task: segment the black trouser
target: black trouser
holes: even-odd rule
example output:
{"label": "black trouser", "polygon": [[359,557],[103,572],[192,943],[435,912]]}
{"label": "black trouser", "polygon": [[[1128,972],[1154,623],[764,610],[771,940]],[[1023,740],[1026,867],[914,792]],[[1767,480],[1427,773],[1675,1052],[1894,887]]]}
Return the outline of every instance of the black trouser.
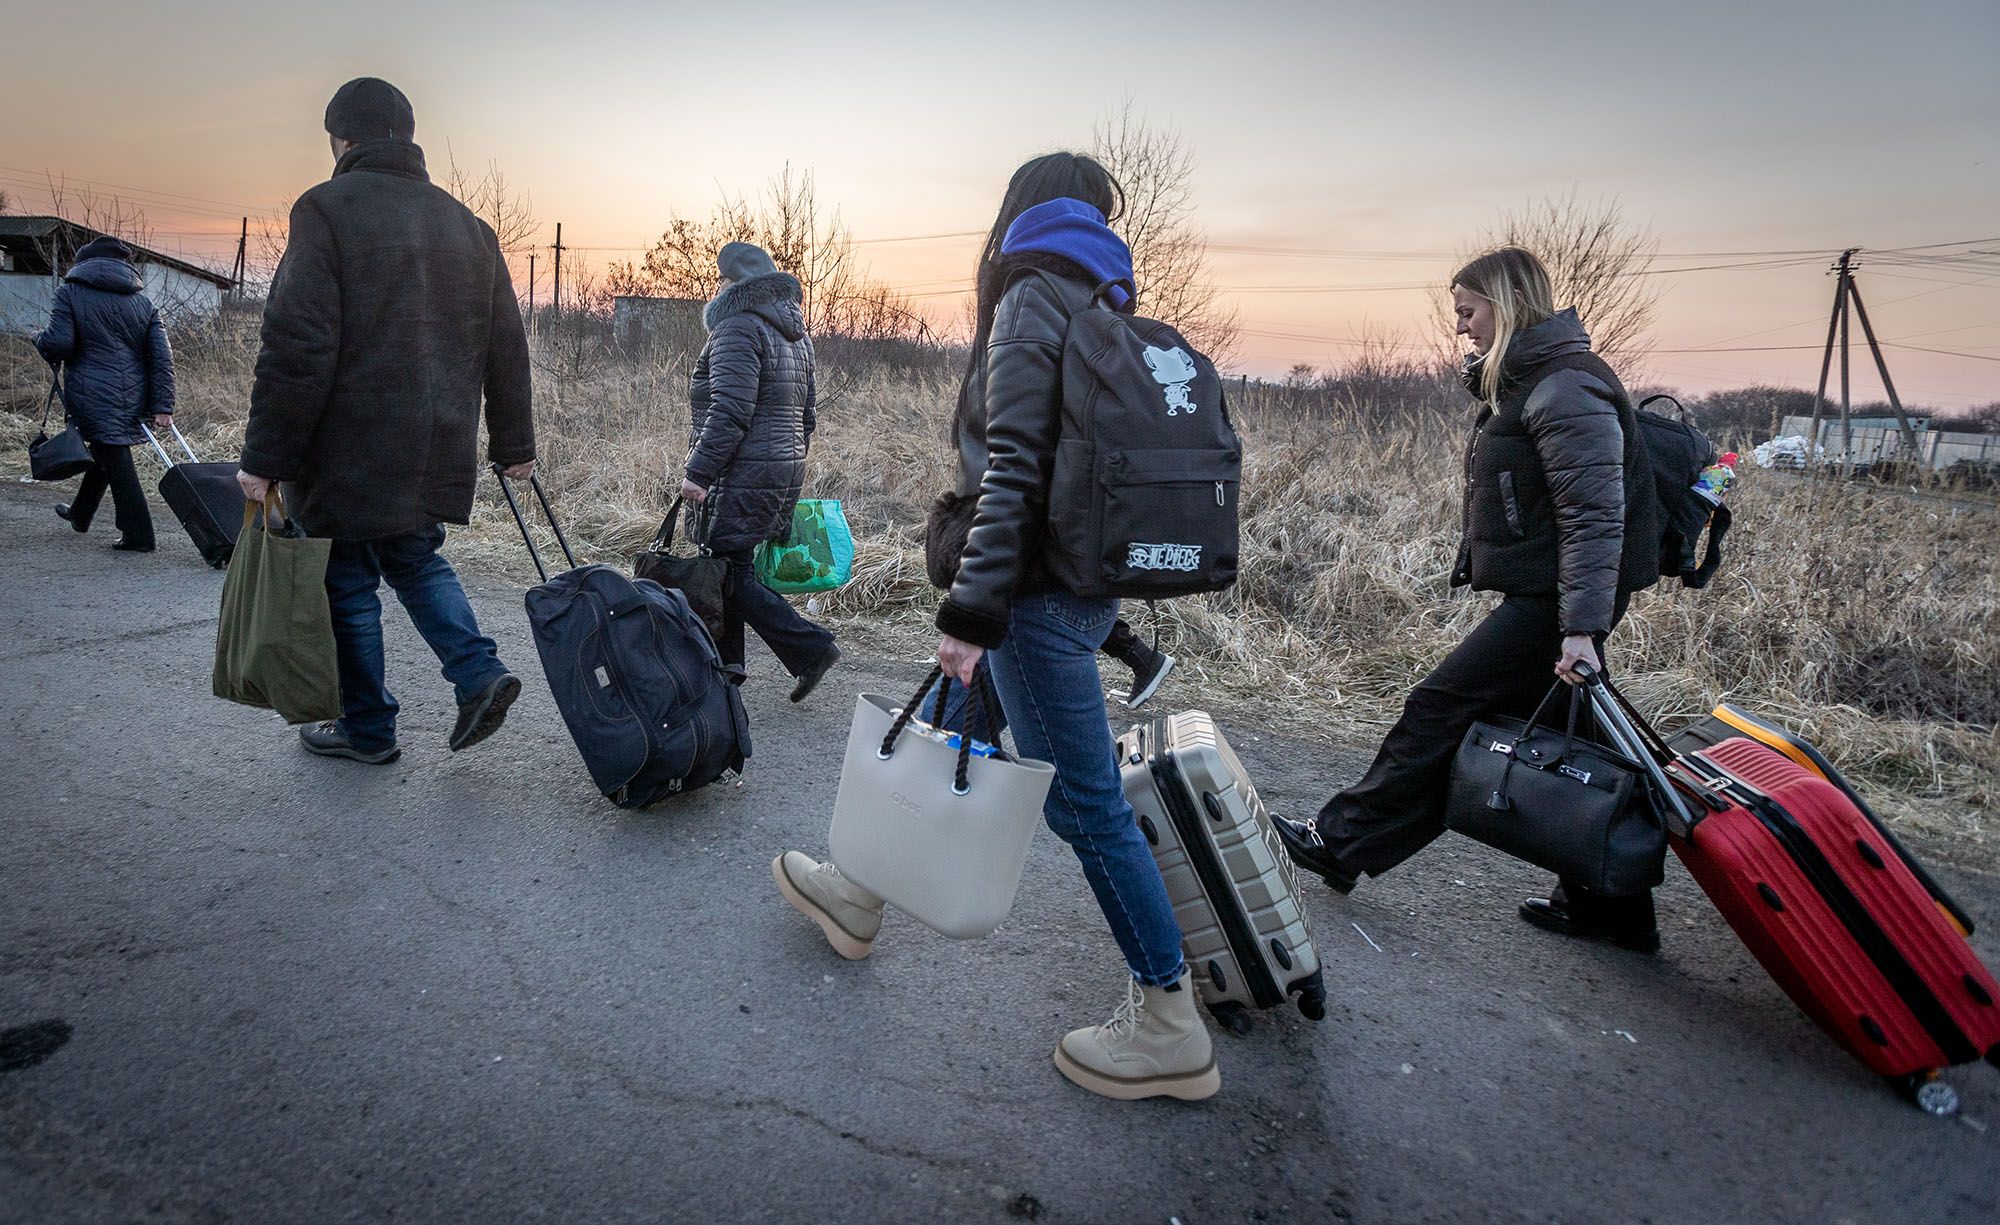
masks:
{"label": "black trouser", "polygon": [[132,458],[130,445],[88,443],[94,462],[84,474],[70,508],[70,522],[78,531],[87,530],[108,487],[113,498],[116,526],[128,543],[141,547],[154,545],[154,531],[148,503]]}
{"label": "black trouser", "polygon": [[[1562,637],[1555,598],[1509,596],[1407,696],[1401,717],[1388,733],[1364,779],[1330,799],[1318,815],[1317,830],[1324,844],[1349,874],[1381,875],[1420,850],[1445,831],[1444,818],[1452,762],[1463,737],[1473,721],[1490,716],[1528,718],[1555,681],[1553,665],[1560,658]],[[1651,893],[1611,900],[1565,880],[1562,885],[1573,915],[1590,921],[1649,929],[1653,922]],[[1613,624],[1625,613],[1627,597],[1619,596]],[[1606,635],[1595,637],[1600,659],[1604,656]]]}
{"label": "black trouser", "polygon": [[732,570],[732,590],[725,602],[723,632],[716,646],[725,664],[742,665],[745,661],[745,625],[752,627],[790,674],[796,677],[820,661],[834,642],[834,634],[802,617],[785,597],[764,586],[755,572],[751,548],[715,554],[730,563]]}
{"label": "black trouser", "polygon": [[1100,652],[1136,668],[1135,651],[1147,646],[1136,632],[1121,616],[1114,624],[1105,642],[1100,648]]}

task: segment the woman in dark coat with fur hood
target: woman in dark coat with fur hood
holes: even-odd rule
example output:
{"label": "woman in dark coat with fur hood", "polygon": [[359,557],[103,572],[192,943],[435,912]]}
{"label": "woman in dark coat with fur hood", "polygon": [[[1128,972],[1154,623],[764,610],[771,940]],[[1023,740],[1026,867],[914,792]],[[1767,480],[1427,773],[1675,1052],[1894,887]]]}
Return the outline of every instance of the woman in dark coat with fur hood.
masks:
{"label": "woman in dark coat with fur hood", "polygon": [[54,296],[49,326],[34,339],[37,349],[50,365],[64,367],[64,404],[70,418],[88,444],[95,463],[84,475],[73,502],[55,509],[79,533],[86,532],[108,487],[121,536],[114,549],[148,553],[156,546],[151,515],[129,448],[143,442],[142,421],[148,417],[164,429],[175,407],[175,378],[171,348],[157,309],[146,295],[130,246],[107,235],[85,245]]}
{"label": "woman in dark coat with fur hood", "polygon": [[725,663],[744,663],[746,621],[797,681],[790,700],[803,701],[840,657],[832,633],[802,618],[786,599],[761,585],[751,564],[755,547],[768,540],[788,538],[803,483],[810,436],[816,427],[814,353],[801,308],[802,292],[798,280],[777,270],[767,253],[750,243],[731,242],[718,253],[722,287],[703,315],[709,334],[691,377],[691,449],[680,494],[698,507],[696,538],[714,554],[731,562],[734,586],[726,602],[724,632],[717,646]]}

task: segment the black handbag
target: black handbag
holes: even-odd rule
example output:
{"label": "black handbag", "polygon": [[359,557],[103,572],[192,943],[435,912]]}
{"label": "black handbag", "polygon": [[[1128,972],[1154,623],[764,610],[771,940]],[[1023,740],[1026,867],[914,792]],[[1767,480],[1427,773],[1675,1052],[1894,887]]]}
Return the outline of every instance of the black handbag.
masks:
{"label": "black handbag", "polygon": [[633,558],[633,575],[681,592],[713,637],[720,639],[722,632],[726,601],[733,589],[733,569],[727,560],[703,554],[683,557],[673,554],[672,548],[683,501],[677,496],[650,545]]}
{"label": "black handbag", "polygon": [[[1503,718],[1475,722],[1465,735],[1453,763],[1445,817],[1446,827],[1605,895],[1629,897],[1661,883],[1667,832],[1644,778],[1644,765],[1618,751],[1577,735],[1577,719],[1585,697],[1579,689],[1558,681],[1527,722]],[[1558,692],[1569,693],[1568,725],[1562,731],[1540,721]]]}
{"label": "black handbag", "polygon": [[81,474],[90,468],[94,461],[83,438],[69,419],[66,406],[64,416],[65,428],[52,439],[45,433],[49,414],[61,393],[60,381],[52,377],[51,387],[37,434],[29,445],[31,478],[37,481],[62,481]]}

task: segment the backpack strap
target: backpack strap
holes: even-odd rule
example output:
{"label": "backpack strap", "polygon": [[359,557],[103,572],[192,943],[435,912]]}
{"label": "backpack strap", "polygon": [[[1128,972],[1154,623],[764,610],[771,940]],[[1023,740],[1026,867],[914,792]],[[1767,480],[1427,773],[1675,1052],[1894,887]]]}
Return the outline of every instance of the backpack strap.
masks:
{"label": "backpack strap", "polygon": [[1722,543],[1730,528],[1733,517],[1727,503],[1717,503],[1709,521],[1708,538],[1703,559],[1693,572],[1681,575],[1684,587],[1697,590],[1707,587],[1722,562]]}

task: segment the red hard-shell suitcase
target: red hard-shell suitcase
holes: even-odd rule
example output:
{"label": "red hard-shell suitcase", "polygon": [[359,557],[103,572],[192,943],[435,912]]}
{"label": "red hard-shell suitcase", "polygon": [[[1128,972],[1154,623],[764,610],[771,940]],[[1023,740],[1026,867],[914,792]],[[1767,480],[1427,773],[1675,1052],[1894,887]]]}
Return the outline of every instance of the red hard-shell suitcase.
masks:
{"label": "red hard-shell suitcase", "polygon": [[[1697,803],[1692,812],[1675,796],[1670,842],[1677,854],[1745,944],[1787,994],[1846,1050],[1936,1114],[1956,1111],[1957,1096],[1935,1076],[1943,1068],[1984,1058],[2000,1067],[2000,985],[1880,830],[1838,786],[1765,744],[1746,738],[1733,738],[1673,760],[1667,771]],[[1656,733],[1650,746],[1636,729],[1631,736],[1650,761],[1664,757]],[[1616,701],[1603,701],[1630,728]]]}

